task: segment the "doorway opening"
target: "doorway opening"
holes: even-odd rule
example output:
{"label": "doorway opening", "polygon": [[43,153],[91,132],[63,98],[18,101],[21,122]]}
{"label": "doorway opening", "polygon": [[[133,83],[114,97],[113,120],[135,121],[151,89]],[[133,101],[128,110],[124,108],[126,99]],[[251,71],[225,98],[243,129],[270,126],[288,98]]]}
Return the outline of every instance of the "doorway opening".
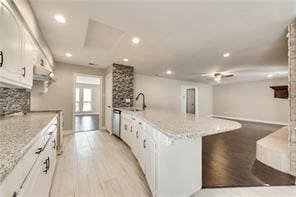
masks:
{"label": "doorway opening", "polygon": [[198,115],[198,91],[197,87],[186,86],[182,86],[181,88],[182,90],[182,101],[181,105],[182,111],[183,113],[192,114]]}
{"label": "doorway opening", "polygon": [[102,101],[102,80],[100,76],[89,75],[81,74],[75,74],[74,77],[74,103],[73,101],[74,107],[74,118],[73,123],[74,123],[73,127],[75,130],[75,132],[81,132],[99,130],[101,126],[102,113],[102,107],[101,109]]}
{"label": "doorway opening", "polygon": [[195,88],[190,88],[186,89],[186,113],[196,114],[195,113]]}

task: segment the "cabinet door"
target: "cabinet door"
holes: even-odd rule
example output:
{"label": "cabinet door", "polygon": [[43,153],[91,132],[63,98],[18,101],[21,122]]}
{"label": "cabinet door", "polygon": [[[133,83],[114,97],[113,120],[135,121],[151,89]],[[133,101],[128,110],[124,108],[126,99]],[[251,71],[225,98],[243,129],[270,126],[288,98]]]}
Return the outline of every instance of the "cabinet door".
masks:
{"label": "cabinet door", "polygon": [[20,71],[19,66],[21,59],[21,36],[22,34],[21,27],[16,18],[8,6],[1,0],[1,13],[0,20],[1,26],[0,31],[1,45],[0,44],[1,50],[1,64],[2,68],[0,70],[0,80],[4,81],[9,80],[18,82],[20,78]]}
{"label": "cabinet door", "polygon": [[144,150],[146,145],[146,141],[144,137],[144,132],[141,130],[139,130],[138,151],[138,160],[142,169],[145,175],[145,167],[146,169],[145,163],[145,159]]}
{"label": "cabinet door", "polygon": [[34,63],[36,60],[36,52],[35,47],[32,40],[31,39],[29,34],[25,31],[24,32],[22,42],[22,61],[20,65],[21,75],[21,83],[22,83],[31,87],[33,83],[33,67]]}
{"label": "cabinet door", "polygon": [[126,119],[122,117],[121,122],[121,131],[120,135],[121,133],[121,138],[124,142],[128,144],[128,131],[129,133],[128,128],[129,130],[128,125],[128,123]]}
{"label": "cabinet door", "polygon": [[26,197],[28,196],[33,197],[48,196],[50,191],[52,179],[53,177],[56,161],[56,144],[52,142],[56,141],[55,140],[55,135],[52,135],[52,136],[47,144],[45,149],[43,150],[42,154],[34,166],[27,179],[26,180],[20,193],[20,196]]}
{"label": "cabinet door", "polygon": [[145,138],[144,150],[145,160],[145,171],[146,179],[151,190],[154,197],[155,191],[155,154],[155,144],[150,138],[146,137]]}

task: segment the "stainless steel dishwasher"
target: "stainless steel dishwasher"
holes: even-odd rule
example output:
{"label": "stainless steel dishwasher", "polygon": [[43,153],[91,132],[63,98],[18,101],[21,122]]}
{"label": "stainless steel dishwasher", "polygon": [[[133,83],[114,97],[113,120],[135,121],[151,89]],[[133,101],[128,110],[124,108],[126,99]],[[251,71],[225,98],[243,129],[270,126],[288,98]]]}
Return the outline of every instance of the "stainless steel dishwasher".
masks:
{"label": "stainless steel dishwasher", "polygon": [[120,138],[120,131],[121,127],[120,129],[121,121],[121,111],[117,109],[113,109],[113,119],[112,132],[113,134]]}

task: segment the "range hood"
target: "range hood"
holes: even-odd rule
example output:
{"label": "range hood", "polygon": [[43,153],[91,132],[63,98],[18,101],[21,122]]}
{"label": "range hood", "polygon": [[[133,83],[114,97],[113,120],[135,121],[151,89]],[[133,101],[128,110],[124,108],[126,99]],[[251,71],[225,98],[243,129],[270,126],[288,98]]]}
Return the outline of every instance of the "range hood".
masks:
{"label": "range hood", "polygon": [[33,80],[38,81],[55,81],[56,79],[56,78],[53,72],[49,69],[45,67],[41,66],[34,66],[34,71]]}

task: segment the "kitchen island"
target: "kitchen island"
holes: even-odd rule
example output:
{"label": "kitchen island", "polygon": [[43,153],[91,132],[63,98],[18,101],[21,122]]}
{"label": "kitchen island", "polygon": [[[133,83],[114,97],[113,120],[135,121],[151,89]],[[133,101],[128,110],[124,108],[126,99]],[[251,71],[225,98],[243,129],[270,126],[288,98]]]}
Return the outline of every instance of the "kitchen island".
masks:
{"label": "kitchen island", "polygon": [[189,114],[183,114],[165,110],[155,109],[147,109],[143,111],[132,108],[117,108],[121,110],[121,130],[120,137],[131,149],[138,161],[145,175],[153,196],[189,196],[198,190],[202,188],[202,136],[210,135],[233,130],[241,128],[241,124],[238,122]]}

